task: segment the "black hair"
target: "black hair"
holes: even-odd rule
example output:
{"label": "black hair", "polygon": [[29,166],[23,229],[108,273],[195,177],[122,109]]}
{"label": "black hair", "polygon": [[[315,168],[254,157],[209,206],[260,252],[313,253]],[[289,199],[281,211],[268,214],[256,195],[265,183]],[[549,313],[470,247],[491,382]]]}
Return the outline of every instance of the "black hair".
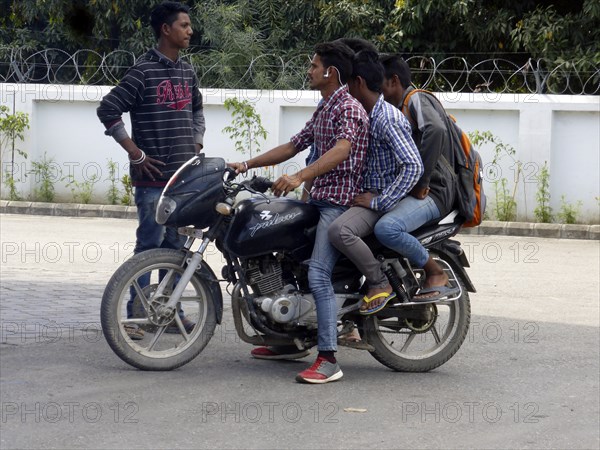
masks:
{"label": "black hair", "polygon": [[380,61],[377,53],[369,50],[362,50],[355,55],[353,59],[353,67],[352,78],[360,77],[364,79],[370,91],[381,93],[383,89],[381,89],[384,79],[384,67]]}
{"label": "black hair", "polygon": [[334,42],[339,42],[349,47],[353,52],[357,53],[364,50],[368,50],[373,52],[378,53],[378,50],[374,44],[364,39],[358,38],[340,38],[333,41]]}
{"label": "black hair", "polygon": [[184,4],[170,1],[167,1],[160,4],[153,9],[151,13],[150,23],[157,39],[160,38],[161,32],[161,28],[163,24],[172,25],[180,13],[190,14],[190,7]]}
{"label": "black hair", "polygon": [[340,42],[326,42],[315,45],[315,53],[321,58],[324,68],[334,67],[339,72],[339,79],[343,85],[347,82],[352,73],[352,65],[353,51],[346,45]]}
{"label": "black hair", "polygon": [[389,79],[396,75],[397,75],[403,88],[406,89],[411,85],[411,72],[408,65],[401,55],[397,54],[388,54],[386,55],[381,55],[380,60],[385,70],[385,77]]}

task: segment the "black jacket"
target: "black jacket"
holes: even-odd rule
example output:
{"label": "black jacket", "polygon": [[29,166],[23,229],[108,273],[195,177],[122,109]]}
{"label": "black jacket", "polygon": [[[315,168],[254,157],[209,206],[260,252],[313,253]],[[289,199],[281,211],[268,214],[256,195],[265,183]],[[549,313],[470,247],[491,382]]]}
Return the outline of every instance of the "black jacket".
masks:
{"label": "black jacket", "polygon": [[[435,202],[442,217],[450,212],[453,208],[456,196],[456,177],[453,169],[454,165],[452,130],[449,119],[446,112],[438,100],[434,98],[429,94],[418,92],[410,96],[408,105],[409,113],[409,119],[412,129],[412,136],[420,153],[424,167],[424,173],[417,183],[416,187],[425,187],[429,186],[430,190],[429,194]],[[405,97],[414,87],[409,87],[406,91],[399,108],[401,108]],[[443,154],[444,158],[440,158]]]}

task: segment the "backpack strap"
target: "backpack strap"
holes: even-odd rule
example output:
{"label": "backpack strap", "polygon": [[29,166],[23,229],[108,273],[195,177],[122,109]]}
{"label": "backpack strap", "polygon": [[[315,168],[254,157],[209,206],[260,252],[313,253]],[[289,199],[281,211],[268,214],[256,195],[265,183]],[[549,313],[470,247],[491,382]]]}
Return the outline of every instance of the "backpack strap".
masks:
{"label": "backpack strap", "polygon": [[[406,95],[403,101],[401,111],[409,121],[413,127],[417,127],[417,123],[412,117],[410,113],[409,106],[410,97],[417,92],[428,94],[439,104],[444,112],[447,121],[446,123],[455,143],[456,149],[460,148],[464,148],[464,139],[468,139],[464,133],[459,133],[457,129],[456,118],[452,115],[447,113],[441,101],[430,91],[422,89],[414,89]],[[458,156],[465,166],[468,167],[468,163],[463,152],[455,152],[455,157]],[[452,167],[444,156],[440,154],[440,158],[443,164],[450,168]]]}
{"label": "backpack strap", "polygon": [[412,117],[410,113],[409,107],[408,107],[410,99],[412,95],[419,92],[429,94],[439,102],[439,100],[434,96],[432,92],[422,89],[413,89],[406,95],[402,104],[401,111],[409,121],[413,127],[417,127],[417,122]]}

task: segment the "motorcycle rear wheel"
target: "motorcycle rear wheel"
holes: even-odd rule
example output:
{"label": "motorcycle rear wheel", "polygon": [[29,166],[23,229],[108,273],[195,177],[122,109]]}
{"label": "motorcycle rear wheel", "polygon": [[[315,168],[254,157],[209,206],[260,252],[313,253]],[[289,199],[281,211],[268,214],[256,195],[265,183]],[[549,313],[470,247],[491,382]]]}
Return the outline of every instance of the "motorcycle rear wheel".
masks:
{"label": "motorcycle rear wheel", "polygon": [[396,371],[413,372],[425,372],[435,369],[449,360],[460,348],[468,332],[470,321],[470,299],[463,283],[459,278],[459,282],[462,288],[462,294],[460,298],[454,301],[440,302],[423,306],[423,308],[434,308],[435,322],[429,324],[424,322],[408,324],[405,320],[394,317],[390,318],[379,318],[375,315],[367,318],[364,323],[364,331],[369,342],[375,349],[371,354],[375,359],[384,365]]}
{"label": "motorcycle rear wheel", "polygon": [[[209,287],[203,279],[194,275],[186,287],[177,306],[177,311],[170,319],[162,320],[152,313],[152,306],[159,306],[167,302],[178,279],[185,269],[185,252],[169,249],[153,249],[135,255],[124,263],[112,276],[104,292],[101,307],[101,322],[104,335],[110,347],[122,360],[135,367],[144,370],[165,371],[180,367],[194,359],[206,346],[213,334],[216,326],[216,314]],[[141,330],[142,338],[132,339],[126,330],[126,326],[134,326]],[[152,298],[163,279],[167,286],[163,295]],[[195,323],[194,328],[186,330],[181,319],[184,315],[187,320]],[[128,318],[127,304],[133,296],[132,317]]]}

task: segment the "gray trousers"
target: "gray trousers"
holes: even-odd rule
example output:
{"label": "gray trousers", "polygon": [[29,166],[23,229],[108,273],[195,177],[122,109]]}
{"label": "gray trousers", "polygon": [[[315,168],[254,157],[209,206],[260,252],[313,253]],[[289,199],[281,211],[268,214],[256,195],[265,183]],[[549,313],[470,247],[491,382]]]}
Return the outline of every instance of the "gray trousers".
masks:
{"label": "gray trousers", "polygon": [[365,243],[362,238],[372,233],[375,226],[382,213],[362,207],[351,207],[333,222],[328,229],[328,237],[332,245],[352,261],[365,277],[370,288],[383,288],[387,286],[388,282],[387,278],[381,269],[381,264],[374,256],[371,250]]}

